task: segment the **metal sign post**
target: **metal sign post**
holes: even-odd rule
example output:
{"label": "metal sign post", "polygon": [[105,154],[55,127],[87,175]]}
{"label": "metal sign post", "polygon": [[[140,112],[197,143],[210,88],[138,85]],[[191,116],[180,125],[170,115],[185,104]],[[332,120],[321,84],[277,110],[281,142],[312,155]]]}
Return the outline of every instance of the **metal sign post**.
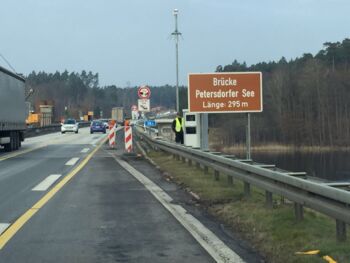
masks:
{"label": "metal sign post", "polygon": [[209,128],[208,125],[208,114],[206,113],[201,113],[200,116],[200,121],[201,125],[200,130],[201,128],[201,137],[200,146],[201,150],[205,151],[209,150],[208,133]]}
{"label": "metal sign post", "polygon": [[246,159],[250,160],[251,158],[251,134],[250,117],[250,113],[247,113],[247,121],[246,138]]}
{"label": "metal sign post", "polygon": [[173,13],[175,18],[175,31],[171,34],[175,37],[176,51],[176,111],[179,112],[180,112],[179,98],[179,69],[178,54],[178,50],[179,36],[181,36],[181,34],[178,30],[178,25],[177,21],[178,17],[178,9],[174,9]]}

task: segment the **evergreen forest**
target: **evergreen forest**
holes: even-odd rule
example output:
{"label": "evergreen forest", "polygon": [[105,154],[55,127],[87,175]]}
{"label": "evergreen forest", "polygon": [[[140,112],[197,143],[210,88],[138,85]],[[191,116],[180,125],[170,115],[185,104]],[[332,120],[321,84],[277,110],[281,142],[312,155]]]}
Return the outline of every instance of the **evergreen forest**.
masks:
{"label": "evergreen forest", "polygon": [[[345,39],[341,42],[324,42],[324,48],[315,55],[307,53],[298,58],[288,61],[283,57],[277,62],[264,62],[249,66],[244,63],[240,63],[236,61],[229,65],[217,67],[216,71],[221,72],[250,71],[261,71],[263,75],[263,112],[251,114],[252,120],[252,139],[255,144],[264,143],[280,143],[290,145],[325,146],[349,146],[350,142],[350,39]],[[226,127],[223,135],[223,142],[230,145],[245,140],[246,115],[242,114],[228,118],[223,114],[217,114],[211,117],[212,125],[219,127]]]}
{"label": "evergreen forest", "polygon": [[[305,53],[300,57],[287,61],[283,56],[279,61],[263,62],[248,66],[235,60],[229,65],[217,66],[216,72],[261,71],[263,75],[263,101],[264,107],[262,113],[252,113],[252,139],[254,144],[275,143],[291,145],[328,146],[348,146],[350,141],[350,39],[345,39],[341,42],[325,42],[322,50],[315,54]],[[98,73],[82,71],[81,73],[64,71],[52,73],[40,72],[33,72],[26,76],[26,89],[34,88],[35,92],[29,99],[34,109],[38,111],[38,104],[49,104],[54,105],[55,113],[55,121],[59,121],[61,117],[66,116],[77,118],[88,111],[94,111],[95,117],[100,117],[101,110],[104,117],[110,117],[111,107],[122,106],[129,110],[132,104],[137,104],[137,87],[100,86]],[[210,114],[210,128],[222,128],[221,139],[224,144],[229,145],[245,141],[246,114]],[[151,86],[151,107],[161,107],[165,109],[175,109],[175,87],[167,85],[155,87]],[[187,108],[187,92],[186,87],[180,87],[180,102],[181,108]]]}

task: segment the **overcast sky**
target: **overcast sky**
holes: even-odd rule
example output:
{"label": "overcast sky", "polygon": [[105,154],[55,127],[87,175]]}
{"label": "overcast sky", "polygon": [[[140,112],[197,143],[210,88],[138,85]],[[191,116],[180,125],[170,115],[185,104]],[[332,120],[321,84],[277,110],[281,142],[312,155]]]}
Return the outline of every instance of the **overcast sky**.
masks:
{"label": "overcast sky", "polygon": [[[218,65],[230,64],[235,59],[241,62],[246,61],[248,65],[263,61],[279,60],[283,55],[288,59],[300,56],[304,53],[314,54],[322,48],[322,44],[327,41],[340,41],[350,36],[350,0],[181,0],[11,0],[1,0],[0,25],[0,51],[18,72],[28,74],[33,70],[51,72],[68,70],[75,71],[87,70],[99,73],[101,85],[136,86],[143,84],[154,85],[175,84],[175,45],[170,36],[174,29],[173,8],[179,8],[179,29],[183,35],[179,50],[180,72],[180,84],[186,84],[188,72],[213,72]],[[8,67],[0,57],[0,66]]]}

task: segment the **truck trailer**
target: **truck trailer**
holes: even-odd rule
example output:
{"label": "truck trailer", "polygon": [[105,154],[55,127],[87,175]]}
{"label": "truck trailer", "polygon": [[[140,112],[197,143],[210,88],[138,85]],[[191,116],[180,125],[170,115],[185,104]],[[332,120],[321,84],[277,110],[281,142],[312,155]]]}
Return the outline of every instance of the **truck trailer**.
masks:
{"label": "truck trailer", "polygon": [[18,75],[0,66],[0,145],[4,147],[5,151],[11,151],[19,149],[19,148],[24,140],[24,132],[26,128],[26,119],[25,88],[25,79]]}
{"label": "truck trailer", "polygon": [[123,107],[114,107],[112,108],[111,119],[114,120],[119,124],[123,124],[124,120],[124,111]]}

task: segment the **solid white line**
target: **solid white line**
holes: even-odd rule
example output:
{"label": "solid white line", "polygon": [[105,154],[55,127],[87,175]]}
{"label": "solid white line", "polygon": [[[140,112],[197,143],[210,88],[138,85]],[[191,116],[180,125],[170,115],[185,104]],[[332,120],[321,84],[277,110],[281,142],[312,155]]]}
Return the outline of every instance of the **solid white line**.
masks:
{"label": "solid white line", "polygon": [[46,178],[40,183],[31,190],[33,191],[45,191],[54,183],[61,177],[61,174],[52,174]]}
{"label": "solid white line", "polygon": [[6,223],[0,223],[0,235],[11,225],[7,223]]}
{"label": "solid white line", "polygon": [[71,159],[64,165],[71,166],[72,166],[76,164],[79,159],[80,158],[76,157]]}
{"label": "solid white line", "polygon": [[86,153],[91,149],[87,148],[85,148],[81,150],[81,153]]}
{"label": "solid white line", "polygon": [[126,162],[116,157],[111,154],[117,162],[147,188],[158,201],[181,223],[197,241],[212,257],[216,262],[231,263],[244,263],[245,261],[238,255],[228,247],[212,232],[208,229],[199,221],[194,217],[187,212],[182,206],[171,203],[173,199],[158,186],[141,173]]}

